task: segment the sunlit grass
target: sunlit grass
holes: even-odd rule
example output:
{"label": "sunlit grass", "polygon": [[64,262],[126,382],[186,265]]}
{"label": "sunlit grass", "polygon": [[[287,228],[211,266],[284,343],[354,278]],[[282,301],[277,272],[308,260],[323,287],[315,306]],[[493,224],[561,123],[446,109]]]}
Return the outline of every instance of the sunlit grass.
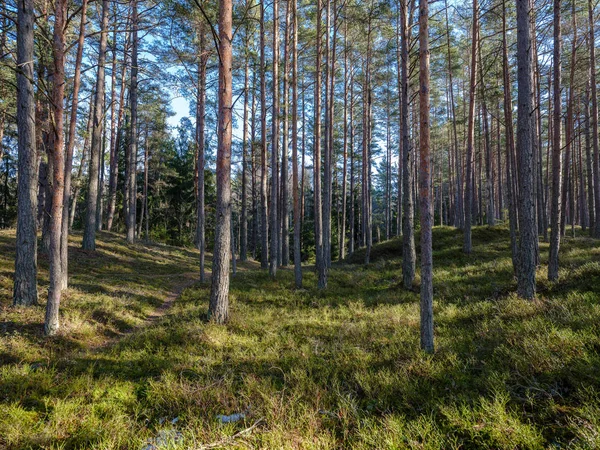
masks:
{"label": "sunlit grass", "polygon": [[[197,285],[185,291],[165,316],[149,325],[145,319],[162,302],[184,273],[197,271],[197,252],[162,246],[126,246],[119,236],[104,234],[97,256],[76,250],[78,238],[73,241],[73,288],[67,292],[62,315],[64,333],[49,342],[40,336],[43,306],[27,310],[9,309],[12,255],[5,250],[0,258],[0,293],[3,307],[0,322],[0,444],[10,448],[140,448],[161,431],[179,430],[184,439],[167,448],[187,448],[220,441],[264,418],[261,425],[235,442],[239,448],[545,448],[549,447],[596,448],[600,445],[600,294],[600,244],[586,237],[568,238],[563,245],[561,279],[556,284],[545,281],[546,267],[538,269],[539,296],[533,303],[516,298],[507,229],[474,228],[474,254],[463,256],[461,233],[450,228],[434,229],[436,353],[428,356],[419,350],[419,292],[401,289],[401,241],[393,240],[374,247],[369,268],[363,266],[360,252],[344,264],[333,264],[328,291],[317,291],[315,275],[308,269],[304,272],[305,289],[295,291],[292,270],[280,270],[275,281],[253,263],[243,263],[231,287],[231,319],[225,327],[204,322],[210,287]],[[243,422],[220,424],[217,414],[247,413]],[[0,232],[0,246],[10,251],[13,234]],[[541,260],[546,261],[547,245],[541,244]],[[46,272],[42,269],[41,284],[45,285]]]}

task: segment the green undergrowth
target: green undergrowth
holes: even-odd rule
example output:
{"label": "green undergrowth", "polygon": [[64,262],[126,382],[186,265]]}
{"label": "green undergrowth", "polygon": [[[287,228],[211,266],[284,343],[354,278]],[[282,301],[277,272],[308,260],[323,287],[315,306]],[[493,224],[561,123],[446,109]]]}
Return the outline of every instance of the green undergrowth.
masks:
{"label": "green undergrowth", "polygon": [[[276,449],[401,448],[431,449],[600,448],[600,244],[582,235],[564,240],[559,283],[545,281],[547,244],[540,244],[539,294],[533,303],[516,298],[507,229],[482,227],[473,229],[473,254],[462,254],[462,233],[450,228],[434,228],[434,268],[436,353],[430,356],[419,351],[418,276],[414,291],[401,289],[401,241],[396,239],[374,246],[369,267],[363,266],[364,252],[331,267],[328,290],[318,291],[312,267],[304,270],[305,289],[294,290],[293,270],[279,270],[274,281],[254,263],[243,263],[231,286],[231,319],[224,327],[205,322],[210,286],[197,284],[186,290],[162,318],[149,323],[143,319],[162,303],[182,273],[197,271],[197,252],[168,247],[126,246],[119,237],[103,233],[97,254],[77,251],[78,238],[73,241],[73,288],[66,293],[62,316],[65,330],[57,339],[45,340],[40,334],[43,306],[27,310],[10,308],[12,233],[0,233],[0,298],[3,307],[0,324],[0,448],[98,448],[141,449],[149,439],[181,433],[182,438],[161,448],[199,448],[203,444],[223,442],[223,447]],[[245,412],[243,421],[221,425],[215,416]],[[226,438],[262,419],[255,429],[231,442]],[[47,275],[43,267],[40,279],[43,293]]]}

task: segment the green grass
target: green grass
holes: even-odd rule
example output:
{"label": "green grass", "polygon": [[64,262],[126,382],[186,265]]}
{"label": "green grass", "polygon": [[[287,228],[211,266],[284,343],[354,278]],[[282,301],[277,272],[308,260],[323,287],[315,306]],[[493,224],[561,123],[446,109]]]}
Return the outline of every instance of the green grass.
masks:
{"label": "green grass", "polygon": [[[73,288],[66,293],[62,311],[64,333],[49,341],[40,336],[43,306],[27,310],[10,309],[13,234],[0,233],[0,363],[0,448],[104,448],[141,449],[146,441],[174,427],[183,434],[183,441],[162,448],[191,448],[223,440],[263,418],[259,427],[229,444],[233,448],[419,448],[427,449],[470,448],[600,448],[600,243],[582,236],[566,239],[562,248],[560,282],[545,281],[547,245],[540,244],[542,261],[538,274],[539,295],[533,303],[516,298],[506,229],[475,228],[473,255],[462,254],[462,233],[450,228],[434,229],[436,353],[428,356],[419,350],[419,292],[401,289],[401,241],[393,240],[374,246],[370,266],[365,267],[360,253],[331,269],[328,291],[317,291],[315,276],[307,267],[304,290],[294,290],[292,270],[281,270],[273,281],[253,263],[243,263],[231,289],[231,321],[224,327],[204,322],[210,287],[198,285],[186,290],[164,317],[150,323],[145,320],[182,278],[176,275],[197,270],[196,252],[162,246],[126,246],[118,236],[103,234],[97,256],[76,250],[78,239],[73,240]],[[216,420],[216,415],[249,412],[245,421],[223,425]],[[48,278],[42,263],[41,300]]]}

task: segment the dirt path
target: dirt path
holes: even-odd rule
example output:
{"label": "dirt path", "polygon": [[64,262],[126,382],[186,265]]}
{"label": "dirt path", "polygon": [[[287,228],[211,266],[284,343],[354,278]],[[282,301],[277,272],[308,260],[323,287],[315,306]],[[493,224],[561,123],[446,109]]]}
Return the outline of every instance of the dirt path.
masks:
{"label": "dirt path", "polygon": [[184,280],[178,283],[173,287],[164,301],[154,312],[145,319],[146,324],[155,322],[166,314],[166,313],[173,305],[176,300],[180,297],[184,290],[198,282],[196,273],[186,273],[182,275]]}

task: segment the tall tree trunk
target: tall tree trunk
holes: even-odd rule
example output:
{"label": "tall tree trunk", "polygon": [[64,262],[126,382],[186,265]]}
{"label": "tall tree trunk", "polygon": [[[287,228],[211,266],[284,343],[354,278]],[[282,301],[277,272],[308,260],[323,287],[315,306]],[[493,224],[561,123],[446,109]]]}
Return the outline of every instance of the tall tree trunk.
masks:
{"label": "tall tree trunk", "polygon": [[130,139],[126,163],[128,168],[127,170],[126,185],[128,201],[126,212],[127,244],[133,244],[135,240],[135,232],[137,201],[136,176],[137,169],[138,137],[138,44],[138,0],[132,0],[132,36],[131,67],[130,94],[131,121],[130,128]]}
{"label": "tall tree trunk", "polygon": [[479,28],[479,9],[477,0],[473,0],[473,19],[470,73],[469,96],[468,123],[466,154],[466,186],[464,203],[465,205],[464,234],[463,251],[469,255],[472,250],[472,236],[471,232],[472,222],[472,212],[474,187],[473,182],[473,160],[474,138],[475,112],[475,99],[477,72],[477,56]]}
{"label": "tall tree trunk", "polygon": [[65,151],[64,144],[64,108],[65,86],[65,29],[67,18],[67,0],[55,0],[55,15],[52,50],[54,63],[52,90],[52,110],[53,126],[51,131],[54,135],[53,140],[54,145],[49,156],[53,159],[52,169],[53,169],[51,202],[49,264],[49,284],[45,318],[44,332],[46,336],[52,336],[56,334],[59,328],[59,310],[62,288],[61,265],[61,240],[64,194]]}
{"label": "tall tree trunk", "polygon": [[513,185],[514,171],[513,158],[515,145],[513,124],[511,84],[509,69],[506,19],[506,0],[503,0],[502,5],[503,39],[503,70],[504,116],[506,139],[506,161],[507,183],[506,188],[508,201],[511,253],[514,271],[516,273],[518,269],[519,253],[517,239],[517,219],[516,200]]}
{"label": "tall tree trunk", "polygon": [[413,181],[411,147],[409,136],[409,115],[408,110],[409,96],[408,71],[409,61],[408,0],[401,0],[400,9],[401,30],[402,64],[401,70],[402,98],[401,102],[402,106],[401,114],[402,134],[403,169],[403,240],[402,263],[403,283],[404,289],[411,289],[415,278],[416,252],[414,238],[414,212]]}
{"label": "tall tree trunk", "polygon": [[534,197],[534,191],[533,187],[534,177],[532,142],[532,74],[530,4],[529,0],[517,0],[517,34],[518,102],[517,141],[519,146],[518,150],[519,202],[519,267],[517,271],[517,287],[519,296],[526,299],[534,299],[536,290],[536,252],[537,232],[535,224]]}
{"label": "tall tree trunk", "polygon": [[229,285],[231,225],[231,155],[232,133],[232,42],[233,38],[232,25],[232,0],[219,0],[219,61],[218,130],[217,169],[217,197],[215,231],[215,243],[213,260],[212,279],[209,312],[209,318],[218,323],[223,323],[227,321],[229,313]]}
{"label": "tall tree trunk", "polygon": [[283,86],[283,134],[282,147],[281,170],[281,246],[282,255],[281,262],[284,267],[289,266],[289,193],[288,189],[289,183],[288,176],[289,158],[289,94],[288,90],[289,82],[289,64],[290,18],[291,10],[289,0],[286,7],[286,24],[284,44],[284,63]]}
{"label": "tall tree trunk", "polygon": [[279,223],[278,218],[279,186],[278,166],[279,152],[279,50],[279,0],[273,0],[273,82],[272,93],[273,101],[272,118],[271,171],[272,175],[271,180],[271,207],[270,212],[271,216],[270,255],[269,273],[271,277],[275,277],[277,270],[279,250]]}
{"label": "tall tree trunk", "polygon": [[34,84],[34,28],[35,16],[33,0],[23,0],[18,2],[17,65],[20,69],[17,73],[17,116],[18,138],[18,183],[17,194],[18,198],[15,266],[13,301],[14,306],[27,306],[36,305],[38,300],[37,281],[37,228],[38,158],[36,148],[35,103]]}
{"label": "tall tree trunk", "polygon": [[433,284],[432,235],[431,190],[430,155],[430,127],[429,120],[430,100],[429,95],[430,73],[429,62],[430,58],[428,30],[428,21],[429,9],[428,0],[420,0],[419,24],[420,62],[419,80],[420,84],[420,137],[419,141],[420,145],[419,194],[420,199],[421,245],[421,277],[420,314],[421,348],[430,353],[434,351],[433,302]]}
{"label": "tall tree trunk", "polygon": [[261,88],[261,190],[261,268],[267,268],[269,263],[269,250],[268,246],[269,240],[268,236],[269,216],[268,205],[267,201],[268,195],[268,176],[267,155],[268,151],[267,144],[267,114],[266,91],[266,67],[265,54],[266,50],[265,29],[265,7],[264,2],[261,2],[260,39],[260,66]]}
{"label": "tall tree trunk", "polygon": [[295,285],[297,289],[302,288],[301,247],[301,207],[299,187],[298,164],[298,78],[298,25],[297,0],[291,0],[292,16],[292,31],[293,35],[292,48],[292,171],[293,207],[294,237],[294,261]]}
{"label": "tall tree trunk", "polygon": [[83,181],[83,171],[88,155],[88,147],[89,147],[93,121],[93,107],[94,97],[91,96],[87,117],[88,116],[85,136],[81,154],[81,158],[77,173],[76,181],[72,199],[69,221],[69,230],[73,229],[74,220],[77,207],[77,203],[82,185]]}
{"label": "tall tree trunk", "polygon": [[341,227],[339,230],[339,260],[344,261],[346,254],[346,233],[347,211],[347,175],[348,169],[347,165],[348,157],[348,75],[348,52],[347,29],[347,21],[344,21],[345,31],[344,35],[345,39],[344,52],[344,104],[343,143],[343,157],[342,190],[342,204],[341,208],[342,210]]}
{"label": "tall tree trunk", "polygon": [[75,136],[77,121],[77,114],[79,97],[79,93],[81,82],[81,66],[83,53],[85,34],[85,27],[87,19],[87,6],[88,0],[82,0],[81,17],[75,66],[75,71],[73,79],[73,93],[69,125],[69,132],[65,159],[64,178],[63,205],[61,229],[61,288],[65,290],[68,286],[68,246],[69,224],[69,207],[71,195],[73,156],[75,144]]}
{"label": "tall tree trunk", "polygon": [[200,252],[200,280],[203,284],[206,278],[205,269],[205,256],[206,250],[205,227],[205,120],[206,76],[206,67],[208,59],[208,52],[206,48],[204,25],[200,23],[198,29],[199,41],[197,99],[196,122],[196,144],[198,151],[197,167],[198,175],[198,179],[196,212],[197,216],[196,243]]}
{"label": "tall tree trunk", "polygon": [[96,246],[97,214],[100,160],[100,156],[102,148],[102,142],[104,119],[105,87],[105,66],[107,49],[109,0],[102,0],[102,16],[101,33],[98,63],[92,132],[91,148],[89,166],[89,174],[85,224],[82,246],[83,250],[95,250]]}
{"label": "tall tree trunk", "polygon": [[553,64],[554,88],[553,95],[554,105],[553,109],[552,162],[552,189],[551,222],[550,249],[548,272],[548,280],[553,281],[558,280],[559,258],[559,253],[561,234],[560,230],[562,205],[561,202],[561,148],[562,144],[561,121],[562,102],[561,97],[561,46],[562,42],[561,27],[561,0],[554,0],[554,37]]}
{"label": "tall tree trunk", "polygon": [[[240,252],[240,261],[247,261],[248,235],[248,219],[247,208],[248,200],[247,177],[248,163],[247,159],[249,139],[249,86],[249,52],[247,52],[245,59],[244,82],[244,103],[242,140],[242,182],[240,227],[241,225]],[[245,44],[248,49],[250,45],[248,36],[249,30],[246,26],[246,40]]]}
{"label": "tall tree trunk", "polygon": [[595,24],[593,5],[592,0],[588,0],[589,31],[590,63],[590,82],[591,88],[592,106],[590,118],[592,133],[593,157],[594,203],[595,215],[593,236],[600,239],[600,151],[598,127],[598,109],[597,96],[596,73],[595,50],[595,32],[594,28]]}
{"label": "tall tree trunk", "polygon": [[316,266],[318,278],[318,289],[325,289],[327,286],[327,265],[324,259],[323,220],[323,208],[321,192],[321,55],[321,18],[322,4],[321,0],[317,0],[316,31],[316,54],[314,100],[314,150],[313,154],[314,202],[315,235],[316,257]]}

